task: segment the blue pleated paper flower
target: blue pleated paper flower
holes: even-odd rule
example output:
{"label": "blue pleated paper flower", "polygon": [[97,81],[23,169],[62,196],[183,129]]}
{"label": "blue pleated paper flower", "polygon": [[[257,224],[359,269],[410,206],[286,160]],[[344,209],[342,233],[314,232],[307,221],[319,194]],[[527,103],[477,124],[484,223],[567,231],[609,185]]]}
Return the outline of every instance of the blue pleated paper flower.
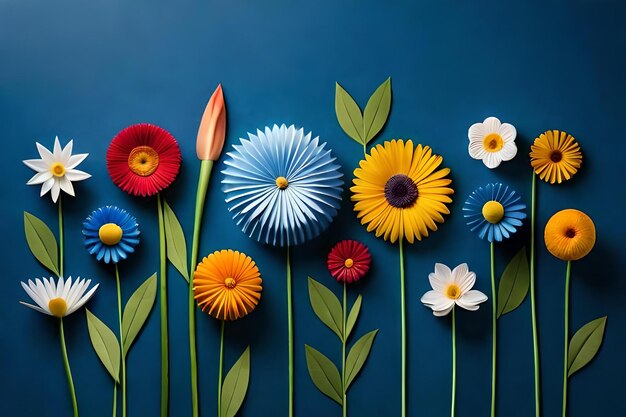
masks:
{"label": "blue pleated paper flower", "polygon": [[480,187],[471,193],[464,205],[463,212],[471,231],[476,232],[481,239],[487,238],[488,242],[501,241],[505,238],[509,238],[522,224],[522,220],[526,218],[526,205],[520,202],[521,198],[515,191],[500,183],[489,184],[485,187]]}
{"label": "blue pleated paper flower", "polygon": [[228,153],[225,162],[224,178],[222,182],[228,206],[233,218],[246,234],[263,243],[282,246],[297,245],[317,236],[329,226],[340,205],[343,181],[341,173],[330,150],[325,148],[326,142],[320,145],[318,137],[311,139],[311,133],[304,135],[303,129],[297,129],[293,126],[283,126],[265,127],[264,131],[257,130],[257,135],[248,133],[249,139],[241,139],[241,144],[233,146],[234,150]]}
{"label": "blue pleated paper flower", "polygon": [[126,211],[114,206],[104,206],[93,211],[84,222],[82,232],[85,237],[84,244],[90,254],[95,255],[98,261],[104,260],[105,263],[118,263],[121,259],[126,259],[129,253],[133,253],[139,241],[139,237],[140,233],[136,219]]}

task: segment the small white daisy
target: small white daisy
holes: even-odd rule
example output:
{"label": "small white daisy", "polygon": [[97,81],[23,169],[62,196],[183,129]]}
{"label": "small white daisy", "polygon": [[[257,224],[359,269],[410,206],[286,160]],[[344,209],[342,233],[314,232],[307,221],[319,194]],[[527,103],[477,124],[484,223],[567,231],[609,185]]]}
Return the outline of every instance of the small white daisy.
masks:
{"label": "small white daisy", "polygon": [[28,284],[21,282],[22,286],[26,292],[37,305],[30,304],[20,301],[20,303],[42,313],[61,318],[73,313],[81,307],[92,297],[99,285],[95,285],[91,290],[85,294],[92,280],[78,278],[73,284],[70,276],[65,283],[61,276],[56,284],[53,278],[47,279],[43,277],[43,281],[38,278],[35,281],[29,280]]}
{"label": "small white daisy", "polygon": [[75,169],[89,154],[80,154],[72,155],[73,140],[71,140],[62,150],[57,136],[55,139],[53,153],[40,144],[36,143],[41,159],[32,159],[23,161],[24,164],[37,172],[27,183],[27,185],[35,185],[42,184],[40,196],[43,196],[50,191],[53,202],[57,201],[61,190],[74,197],[73,181],[81,181],[91,177],[88,173]]}
{"label": "small white daisy", "polygon": [[475,159],[481,160],[488,168],[493,169],[499,166],[502,161],[508,161],[514,158],[517,152],[517,148],[515,142],[517,132],[515,127],[508,123],[501,123],[499,119],[495,117],[488,117],[481,123],[476,123],[471,126],[468,131],[469,144],[468,148],[470,156]]}
{"label": "small white daisy", "polygon": [[484,302],[488,299],[486,295],[480,291],[471,289],[474,285],[476,278],[475,272],[470,272],[466,263],[459,265],[451,271],[449,267],[443,264],[436,263],[434,273],[429,273],[429,280],[433,290],[427,292],[422,296],[421,301],[424,305],[432,309],[435,316],[444,316],[451,312],[455,305],[457,305],[467,310],[473,311],[478,310],[480,303]]}

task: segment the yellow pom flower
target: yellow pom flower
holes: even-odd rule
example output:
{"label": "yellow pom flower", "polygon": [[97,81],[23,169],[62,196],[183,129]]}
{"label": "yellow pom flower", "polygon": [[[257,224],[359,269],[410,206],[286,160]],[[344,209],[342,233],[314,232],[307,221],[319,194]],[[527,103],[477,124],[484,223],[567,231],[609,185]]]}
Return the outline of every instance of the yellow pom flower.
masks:
{"label": "yellow pom flower", "polygon": [[544,235],[546,246],[549,252],[556,257],[562,260],[567,261],[579,260],[588,254],[594,246],[596,239],[596,232],[594,224],[590,217],[581,211],[573,209],[566,209],[558,212],[552,216],[546,225]]}
{"label": "yellow pom flower", "polygon": [[419,144],[414,148],[412,141],[392,140],[376,146],[360,163],[360,168],[355,169],[351,199],[356,203],[354,208],[363,225],[367,224],[367,232],[375,231],[376,236],[395,243],[399,239],[405,239],[410,243],[428,236],[429,230],[437,231],[437,223],[444,223],[443,214],[450,214],[447,205],[453,200],[448,196],[454,192],[449,186],[452,181],[447,177],[450,172],[449,168],[437,169],[444,159],[439,155],[433,154],[430,147]]}
{"label": "yellow pom flower", "polygon": [[194,297],[197,301],[199,306],[210,315],[221,320],[235,320],[249,314],[256,306],[260,298],[261,286],[262,281],[259,270],[254,261],[248,256],[241,252],[230,250],[221,250],[213,253],[203,259],[198,265],[193,277]]}
{"label": "yellow pom flower", "polygon": [[571,178],[577,172],[581,165],[582,161],[582,154],[579,145],[571,135],[559,130],[551,130],[543,133],[535,140],[530,152],[531,164],[536,174],[543,180],[552,184],[556,182],[560,183]]}

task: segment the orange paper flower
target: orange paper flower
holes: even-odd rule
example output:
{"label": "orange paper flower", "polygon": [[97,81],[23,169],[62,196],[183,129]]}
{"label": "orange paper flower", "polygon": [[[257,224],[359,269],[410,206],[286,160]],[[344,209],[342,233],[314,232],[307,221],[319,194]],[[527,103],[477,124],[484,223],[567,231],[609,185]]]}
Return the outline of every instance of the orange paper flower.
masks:
{"label": "orange paper flower", "polygon": [[552,216],[546,225],[544,236],[547,249],[551,254],[560,259],[566,261],[572,261],[581,259],[589,253],[595,244],[596,238],[596,233],[594,224],[590,217],[581,211],[573,209],[566,209],[558,212]]}
{"label": "orange paper flower", "polygon": [[222,151],[225,140],[226,122],[226,110],[221,83],[212,95],[205,109],[199,128],[196,145],[197,151],[197,155],[200,160],[206,160],[217,161]]}
{"label": "orange paper flower", "polygon": [[562,131],[556,130],[550,130],[543,133],[536,139],[531,147],[530,157],[532,166],[536,174],[543,180],[552,184],[562,182],[569,179],[576,174],[582,163],[582,155],[579,144],[576,141],[573,136]]}

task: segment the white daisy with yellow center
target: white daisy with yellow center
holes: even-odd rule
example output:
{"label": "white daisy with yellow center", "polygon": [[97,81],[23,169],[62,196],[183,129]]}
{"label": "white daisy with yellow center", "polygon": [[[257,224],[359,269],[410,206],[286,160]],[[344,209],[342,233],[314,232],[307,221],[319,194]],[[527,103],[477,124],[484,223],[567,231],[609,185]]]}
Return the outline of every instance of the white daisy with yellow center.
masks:
{"label": "white daisy with yellow center", "polygon": [[98,283],[85,294],[92,280],[79,278],[73,282],[71,276],[66,281],[61,277],[56,284],[53,278],[48,279],[44,278],[41,281],[38,277],[35,281],[29,280],[28,284],[21,282],[22,286],[26,292],[37,305],[34,305],[20,301],[20,303],[42,313],[56,317],[61,318],[73,313],[81,307],[92,297],[99,285]]}
{"label": "white daisy with yellow center", "polygon": [[89,154],[80,154],[72,155],[73,142],[72,140],[62,149],[58,137],[55,137],[53,152],[51,152],[41,144],[37,143],[36,144],[41,159],[32,159],[23,161],[24,164],[37,172],[27,183],[27,185],[35,185],[42,184],[40,196],[43,196],[50,191],[53,202],[57,201],[61,190],[74,197],[73,181],[81,181],[92,177],[88,173],[75,169]]}
{"label": "white daisy with yellow center", "polygon": [[466,263],[459,265],[451,271],[449,267],[443,264],[436,263],[434,273],[429,273],[429,280],[433,290],[427,292],[422,296],[421,301],[424,305],[432,309],[435,316],[444,316],[450,313],[456,304],[457,305],[467,310],[473,311],[478,310],[480,303],[487,301],[487,296],[483,293],[477,290],[472,290],[476,280],[476,276],[474,272],[470,272]]}
{"label": "white daisy with yellow center", "polygon": [[512,125],[508,123],[501,123],[499,119],[495,117],[488,117],[481,123],[476,123],[471,126],[468,131],[469,144],[468,148],[470,156],[475,159],[482,160],[485,165],[491,169],[498,167],[502,161],[508,161],[514,158],[517,152],[517,148],[515,143],[516,135],[516,128]]}

